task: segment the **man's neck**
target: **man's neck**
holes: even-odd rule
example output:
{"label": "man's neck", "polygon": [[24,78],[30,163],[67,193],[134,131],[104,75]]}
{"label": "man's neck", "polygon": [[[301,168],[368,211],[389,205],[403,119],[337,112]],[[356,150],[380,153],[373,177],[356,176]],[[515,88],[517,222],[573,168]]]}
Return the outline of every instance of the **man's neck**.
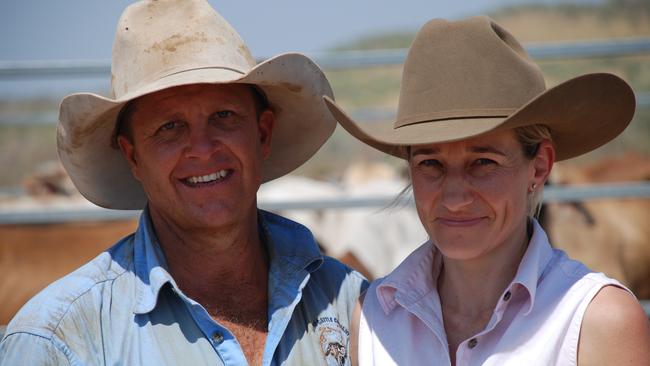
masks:
{"label": "man's neck", "polygon": [[255,208],[244,219],[226,227],[204,230],[193,228],[184,230],[152,211],[151,217],[157,236],[166,258],[168,270],[183,293],[203,306],[214,320],[231,331],[238,341],[246,357],[250,364],[261,364],[268,330],[268,276],[269,260],[266,247],[259,236],[257,212]]}
{"label": "man's neck", "polygon": [[[264,308],[263,314],[266,316],[268,276],[268,257],[265,245],[261,242],[258,227],[257,211],[253,210],[246,218],[226,227],[203,230],[184,230],[155,212],[151,212],[152,223],[161,246],[165,255],[169,271],[179,287],[186,295],[203,305],[212,316],[217,313],[228,315],[232,310],[238,314],[245,314],[247,309],[251,309],[251,316],[257,312],[252,309]],[[223,298],[242,299],[245,303],[228,304]],[[232,305],[233,309],[227,309]]]}

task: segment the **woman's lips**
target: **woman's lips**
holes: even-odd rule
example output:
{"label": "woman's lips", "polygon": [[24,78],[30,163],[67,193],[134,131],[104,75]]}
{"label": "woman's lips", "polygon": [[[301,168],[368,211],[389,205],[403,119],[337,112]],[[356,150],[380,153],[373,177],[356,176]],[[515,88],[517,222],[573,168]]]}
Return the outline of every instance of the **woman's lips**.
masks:
{"label": "woman's lips", "polygon": [[479,223],[483,220],[483,217],[473,218],[442,218],[442,217],[437,219],[440,223],[447,226],[456,227],[466,227],[475,225]]}

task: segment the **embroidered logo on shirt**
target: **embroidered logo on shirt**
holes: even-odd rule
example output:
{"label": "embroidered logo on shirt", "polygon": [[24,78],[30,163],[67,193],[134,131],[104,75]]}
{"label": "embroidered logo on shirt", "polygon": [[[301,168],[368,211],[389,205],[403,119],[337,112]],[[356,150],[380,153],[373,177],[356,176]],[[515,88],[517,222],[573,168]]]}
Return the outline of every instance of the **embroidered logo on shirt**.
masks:
{"label": "embroidered logo on shirt", "polygon": [[343,366],[349,364],[348,359],[348,350],[349,330],[341,324],[336,317],[322,317],[313,322],[316,332],[319,336],[320,348],[324,358],[328,366]]}

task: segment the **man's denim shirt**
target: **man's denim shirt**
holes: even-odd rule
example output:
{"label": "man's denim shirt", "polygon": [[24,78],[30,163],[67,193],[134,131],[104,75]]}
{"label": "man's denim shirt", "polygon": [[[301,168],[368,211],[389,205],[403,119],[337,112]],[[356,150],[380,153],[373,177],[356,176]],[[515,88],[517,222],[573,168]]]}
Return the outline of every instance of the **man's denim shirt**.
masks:
{"label": "man's denim shirt", "polygon": [[[28,302],[11,321],[0,344],[0,365],[246,365],[241,347],[231,332],[215,322],[201,305],[184,295],[166,269],[164,257],[155,237],[146,209],[141,216],[137,231],[71,274],[52,284]],[[311,232],[300,224],[267,212],[259,211],[259,218],[266,240],[270,261],[269,277],[268,334],[263,357],[263,365],[348,365],[350,319],[356,300],[367,284],[361,275],[332,259],[321,255]]]}

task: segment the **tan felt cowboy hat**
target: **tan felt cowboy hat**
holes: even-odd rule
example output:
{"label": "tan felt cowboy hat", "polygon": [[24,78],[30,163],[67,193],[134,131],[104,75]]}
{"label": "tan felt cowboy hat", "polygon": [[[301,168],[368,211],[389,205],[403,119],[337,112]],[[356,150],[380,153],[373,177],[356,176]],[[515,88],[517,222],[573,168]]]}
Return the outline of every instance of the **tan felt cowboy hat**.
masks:
{"label": "tan felt cowboy hat", "polygon": [[377,124],[365,129],[356,123],[326,95],[324,98],[331,112],[344,128],[355,137],[378,150],[407,159],[405,146],[461,140],[487,132],[536,124],[548,125],[556,148],[556,161],[577,156],[601,146],[621,133],[632,119],[635,108],[635,97],[629,85],[617,76],[603,73],[582,75],[546,90],[542,72],[512,35],[487,17],[475,17],[455,22],[438,19],[431,20],[418,32],[405,61],[396,122],[391,126]]}
{"label": "tan felt cowboy hat", "polygon": [[204,0],[152,0],[139,2],[127,7],[119,21],[113,48],[111,88],[113,97],[108,98],[89,93],[72,94],[64,98],[61,104],[57,135],[59,156],[74,184],[87,199],[100,206],[116,209],[142,209],[146,203],[146,196],[140,183],[133,177],[126,161],[113,143],[117,115],[127,102],[146,94],[181,85],[201,83],[242,83],[255,84],[263,91],[276,115],[271,154],[263,163],[262,177],[264,182],[279,177],[295,169],[309,159],[331,135],[336,125],[322,99],[323,94],[332,97],[332,90],[321,69],[304,55],[292,53],[279,55],[257,65],[237,32]]}

